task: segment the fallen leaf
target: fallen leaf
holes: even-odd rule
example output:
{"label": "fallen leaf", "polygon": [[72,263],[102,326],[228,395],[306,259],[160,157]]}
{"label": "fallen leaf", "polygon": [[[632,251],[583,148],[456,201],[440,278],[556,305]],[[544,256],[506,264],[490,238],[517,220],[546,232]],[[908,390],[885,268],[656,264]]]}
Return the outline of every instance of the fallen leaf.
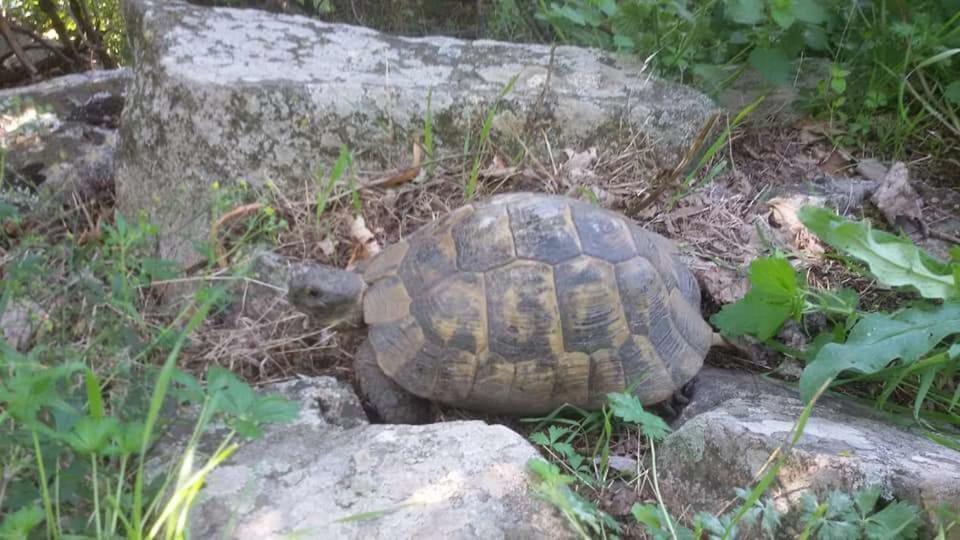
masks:
{"label": "fallen leaf", "polygon": [[797,214],[802,206],[811,204],[818,205],[822,202],[816,198],[799,194],[786,197],[774,197],[768,201],[767,205],[770,209],[768,220],[774,232],[780,236],[780,240],[785,244],[807,253],[812,256],[821,256],[824,252],[824,248],[814,234],[802,223]]}
{"label": "fallen leaf", "polygon": [[518,168],[509,166],[507,162],[498,154],[495,154],[491,160],[490,164],[480,171],[480,176],[490,179],[506,179],[518,174]]}
{"label": "fallen leaf", "polygon": [[322,254],[329,257],[329,256],[333,255],[336,249],[336,244],[332,238],[328,237],[318,243],[318,248]]}
{"label": "fallen leaf", "polygon": [[715,303],[723,305],[734,303],[744,297],[749,289],[749,282],[747,278],[732,270],[711,263],[707,263],[701,267],[693,270],[703,289]]}
{"label": "fallen leaf", "polygon": [[892,166],[871,198],[872,202],[881,212],[889,224],[898,228],[902,228],[911,236],[917,233],[927,234],[927,228],[922,216],[921,200],[919,195],[909,182],[909,172],[904,162],[896,162]]}
{"label": "fallen leaf", "polygon": [[363,216],[357,216],[352,223],[350,234],[352,246],[351,254],[345,269],[351,270],[355,269],[358,265],[368,260],[376,255],[380,252],[381,248],[375,236],[367,227]]}
{"label": "fallen leaf", "polygon": [[577,153],[570,149],[566,149],[567,160],[562,164],[561,169],[562,173],[571,185],[579,184],[586,179],[591,179],[596,176],[592,169],[598,157],[597,149],[594,146],[585,151]]}
{"label": "fallen leaf", "polygon": [[845,174],[846,170],[848,170],[852,162],[845,153],[837,149],[835,149],[828,154],[825,159],[821,160],[818,164],[821,170],[826,173],[833,176],[840,176]]}

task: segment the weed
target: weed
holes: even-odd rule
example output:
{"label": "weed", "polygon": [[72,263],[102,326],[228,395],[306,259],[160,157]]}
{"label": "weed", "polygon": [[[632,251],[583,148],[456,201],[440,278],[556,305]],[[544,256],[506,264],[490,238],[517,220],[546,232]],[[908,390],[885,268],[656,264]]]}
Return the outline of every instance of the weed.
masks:
{"label": "weed", "polygon": [[[481,162],[484,156],[493,122],[500,100],[504,98],[512,89],[519,75],[514,75],[501,91],[498,95],[494,103],[488,111],[483,122],[474,160],[465,190],[465,197],[467,201],[472,200],[475,192],[480,170]],[[469,143],[465,141],[465,146]]]}
{"label": "weed", "polygon": [[[190,507],[209,472],[238,448],[240,440],[261,436],[264,424],[291,420],[297,407],[276,396],[260,396],[234,376],[216,368],[208,370],[206,387],[176,366],[183,349],[203,322],[225,303],[226,289],[203,287],[180,313],[162,324],[150,311],[150,286],[179,273],[173,262],[152,258],[157,228],[144,219],[130,220],[118,214],[102,221],[94,241],[80,245],[71,230],[46,238],[29,231],[8,242],[0,285],[0,314],[29,300],[46,309],[31,347],[20,350],[0,338],[0,455],[4,455],[0,489],[0,532],[13,537],[182,538]],[[186,404],[199,408],[193,437],[168,469],[148,476],[145,461],[167,428],[169,408]],[[198,442],[213,420],[222,421],[229,429],[217,450],[205,460],[198,455]]]}
{"label": "weed", "polygon": [[800,65],[812,58],[825,61],[831,66],[828,75],[807,98],[808,108],[817,116],[826,118],[832,126],[846,130],[838,142],[842,144],[876,142],[883,150],[901,156],[908,140],[918,141],[936,127],[953,136],[960,134],[960,86],[954,82],[960,41],[960,17],[943,2],[927,1],[912,4],[909,11],[887,2],[830,3],[819,0],[796,0],[765,2],[759,0],[653,1],[624,2],[587,0],[539,1],[538,18],[551,26],[561,41],[637,54],[658,69],[661,75],[685,81],[691,80],[713,95],[725,90],[746,68],[756,71],[771,87],[794,84]]}
{"label": "weed", "polygon": [[[851,291],[812,290],[799,281],[796,272],[786,260],[778,257],[757,259],[751,266],[751,289],[741,301],[725,307],[711,319],[726,335],[749,335],[769,343],[786,320],[815,312],[827,313],[834,324],[814,339],[813,346],[806,351],[790,351],[807,363],[799,380],[801,396],[808,401],[822,384],[839,386],[856,382],[882,384],[876,399],[877,406],[884,406],[896,388],[905,388],[913,397],[913,417],[925,425],[935,417],[960,427],[960,416],[953,412],[960,401],[960,390],[949,391],[960,360],[960,344],[957,340],[960,326],[960,261],[945,262],[937,260],[906,239],[872,228],[868,222],[849,221],[824,208],[804,207],[799,214],[801,221],[819,237],[843,255],[864,264],[864,272],[886,286],[914,290],[924,299],[895,313],[862,312],[857,308],[856,295]],[[845,379],[835,380],[845,373],[851,374]]]}

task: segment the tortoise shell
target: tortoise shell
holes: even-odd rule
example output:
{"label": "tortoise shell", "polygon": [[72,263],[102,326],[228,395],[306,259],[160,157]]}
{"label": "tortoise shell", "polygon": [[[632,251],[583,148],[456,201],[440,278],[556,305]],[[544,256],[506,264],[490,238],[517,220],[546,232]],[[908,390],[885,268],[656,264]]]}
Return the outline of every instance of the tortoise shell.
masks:
{"label": "tortoise shell", "polygon": [[463,206],[381,251],[362,272],[367,286],[363,301],[363,314],[377,362],[386,375],[412,394],[451,405],[480,410],[532,414],[546,413],[565,403],[587,408],[602,406],[608,392],[618,392],[639,381],[635,393],[645,405],[666,400],[698,372],[711,345],[712,331],[700,315],[700,289],[690,270],[682,264],[672,243],[658,234],[644,230],[621,215],[581,201],[553,195],[514,192]]}

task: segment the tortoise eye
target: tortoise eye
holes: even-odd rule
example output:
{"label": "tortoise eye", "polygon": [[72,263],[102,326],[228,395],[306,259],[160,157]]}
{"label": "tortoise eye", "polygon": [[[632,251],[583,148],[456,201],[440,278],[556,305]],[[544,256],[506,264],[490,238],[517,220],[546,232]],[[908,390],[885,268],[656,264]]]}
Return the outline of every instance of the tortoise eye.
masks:
{"label": "tortoise eye", "polygon": [[321,297],[321,292],[316,289],[309,289],[308,292],[308,296],[312,298],[317,298]]}

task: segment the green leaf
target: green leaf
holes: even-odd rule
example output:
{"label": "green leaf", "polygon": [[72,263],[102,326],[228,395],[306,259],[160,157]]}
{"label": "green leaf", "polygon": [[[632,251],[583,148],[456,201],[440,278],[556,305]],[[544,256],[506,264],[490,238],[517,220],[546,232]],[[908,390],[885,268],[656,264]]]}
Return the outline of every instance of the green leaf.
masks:
{"label": "green leaf", "polygon": [[597,7],[608,17],[613,17],[617,12],[619,8],[615,0],[599,0]]}
{"label": "green leaf", "polygon": [[24,539],[30,538],[30,532],[44,521],[44,512],[39,506],[26,506],[4,516],[2,523],[0,523],[0,538],[5,540]]}
{"label": "green leaf", "polygon": [[747,25],[754,25],[762,22],[764,13],[763,5],[761,0],[726,0],[725,16],[730,20],[737,23]]}
{"label": "green leaf", "polygon": [[656,415],[645,411],[639,399],[633,395],[622,393],[609,393],[607,395],[613,414],[626,422],[639,424],[644,435],[654,441],[661,441],[671,430],[664,420]]}
{"label": "green leaf", "polygon": [[814,25],[818,25],[826,22],[828,18],[828,13],[820,4],[817,0],[793,0],[793,13],[796,19]]}
{"label": "green leaf", "polygon": [[72,432],[67,436],[66,440],[75,451],[82,454],[95,454],[104,452],[107,447],[107,443],[116,435],[120,423],[113,417],[97,417],[85,416],[78,420]]}
{"label": "green leaf", "polygon": [[854,502],[848,494],[838,491],[832,491],[827,496],[826,502],[827,510],[817,538],[843,540],[857,540],[859,536],[859,518],[854,509]]}
{"label": "green leaf", "polygon": [[86,389],[89,413],[93,418],[99,418],[104,416],[104,409],[99,380],[95,373],[88,368],[85,373],[85,385]]}
{"label": "green leaf", "polygon": [[960,80],[956,80],[947,85],[944,91],[944,98],[948,101],[956,105],[960,105]]}
{"label": "green leaf", "polygon": [[[671,534],[667,522],[668,516],[665,516],[661,508],[652,504],[645,504],[635,503],[631,508],[631,513],[636,521],[642,524],[646,527],[646,532],[655,540],[671,540],[674,538]],[[672,520],[673,527],[676,533],[676,540],[695,540],[694,532],[679,524],[676,520]]]}
{"label": "green leaf", "polygon": [[546,434],[542,432],[534,432],[530,437],[530,441],[538,445],[545,446],[549,446],[550,442],[547,438]]}
{"label": "green leaf", "polygon": [[915,539],[921,522],[918,518],[919,509],[912,505],[901,502],[897,502],[888,506],[881,511],[867,518],[865,525],[866,538],[873,540]]}
{"label": "green leaf", "polygon": [[289,423],[295,420],[300,412],[300,408],[299,404],[278,394],[270,394],[272,395],[259,396],[253,406],[251,412],[251,416],[257,421],[261,423],[284,424]]}
{"label": "green leaf", "polygon": [[794,12],[794,0],[771,0],[770,3],[771,17],[783,30],[791,27],[796,19]]}
{"label": "green leaf", "polygon": [[814,359],[802,372],[799,383],[801,394],[805,401],[809,400],[820,386],[829,379],[846,370],[867,374],[875,373],[885,368],[893,360],[900,359],[904,365],[912,364],[936,346],[947,336],[960,331],[960,302],[954,302],[927,309],[918,307],[905,310],[894,316],[877,313],[867,314],[852,329],[846,343],[830,343],[823,346]]}
{"label": "green leaf", "polygon": [[928,255],[909,241],[885,232],[873,229],[868,221],[856,222],[842,218],[829,209],[804,205],[797,214],[800,220],[820,238],[835,248],[865,263],[875,278],[887,285],[897,287],[911,287],[919,291],[924,298],[945,299],[956,297],[959,289],[956,284],[952,269]]}
{"label": "green leaf", "polygon": [[919,418],[920,410],[932,385],[935,377],[940,370],[937,366],[931,366],[921,371],[920,376],[920,383],[915,397],[914,398],[914,408],[913,410],[914,418]]}
{"label": "green leaf", "polygon": [[881,490],[879,485],[875,485],[861,489],[854,494],[854,502],[861,516],[865,517],[872,513],[879,498]]}
{"label": "green leaf", "polygon": [[727,336],[752,335],[761,340],[767,340],[774,336],[782,325],[788,318],[798,315],[803,305],[803,292],[798,285],[796,273],[787,260],[780,258],[757,258],[751,264],[749,277],[751,284],[751,288],[743,299],[733,304],[728,304],[711,317],[711,321]]}
{"label": "green leaf", "polygon": [[767,82],[777,86],[785,86],[791,82],[793,73],[792,61],[779,49],[765,48],[755,48],[750,54],[748,59],[750,66],[754,68]]}

